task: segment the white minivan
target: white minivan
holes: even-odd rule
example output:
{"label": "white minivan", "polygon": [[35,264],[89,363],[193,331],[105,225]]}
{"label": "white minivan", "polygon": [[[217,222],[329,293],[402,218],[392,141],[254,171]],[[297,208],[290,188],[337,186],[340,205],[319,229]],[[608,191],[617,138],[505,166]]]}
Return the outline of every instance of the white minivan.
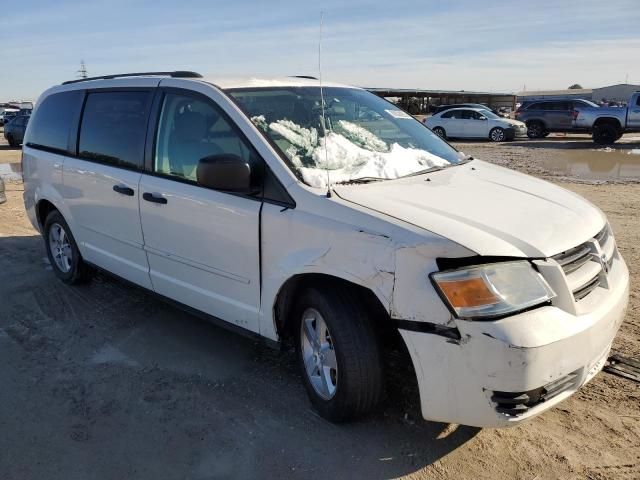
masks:
{"label": "white minivan", "polygon": [[192,311],[274,342],[292,341],[296,346],[304,384],[313,405],[326,418],[337,423],[362,416],[379,404],[385,383],[382,347],[394,337],[405,344],[417,375],[423,418],[477,426],[508,426],[533,417],[568,397],[601,370],[626,310],[629,275],[603,212],[580,197],[552,184],[463,155],[405,112],[365,90],[303,78],[214,81],[188,71],[119,75],[67,82],[43,92],[27,129],[23,152],[24,200],[32,224],[41,231],[54,273],[66,283],[80,282],[97,266]]}

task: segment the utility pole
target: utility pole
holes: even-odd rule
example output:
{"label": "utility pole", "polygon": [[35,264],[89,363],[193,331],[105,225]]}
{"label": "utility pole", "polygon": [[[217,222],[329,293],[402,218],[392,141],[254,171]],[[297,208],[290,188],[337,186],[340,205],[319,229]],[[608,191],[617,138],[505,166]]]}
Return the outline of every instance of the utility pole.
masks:
{"label": "utility pole", "polygon": [[80,78],[84,79],[88,77],[86,66],[84,60],[81,60],[80,64],[80,68],[77,72],[79,77]]}

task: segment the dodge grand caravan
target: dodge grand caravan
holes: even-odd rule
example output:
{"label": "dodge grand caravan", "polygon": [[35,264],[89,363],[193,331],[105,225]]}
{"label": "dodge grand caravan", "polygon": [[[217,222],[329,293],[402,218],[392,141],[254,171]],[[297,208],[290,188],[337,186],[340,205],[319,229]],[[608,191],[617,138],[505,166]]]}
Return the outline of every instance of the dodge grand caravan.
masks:
{"label": "dodge grand caravan", "polygon": [[400,109],[364,90],[302,78],[213,81],[189,72],[130,74],[68,82],[42,93],[27,129],[23,153],[26,208],[33,225],[41,231],[54,273],[65,283],[79,283],[97,266],[200,314],[275,342],[291,339],[296,346],[304,385],[312,403],[324,418],[337,422],[357,418],[372,410],[381,398],[384,382],[381,347],[392,331],[404,341],[416,371],[423,418],[477,426],[509,426],[535,416],[568,397],[601,370],[626,310],[629,275],[604,214],[584,199],[555,185],[463,155]]}

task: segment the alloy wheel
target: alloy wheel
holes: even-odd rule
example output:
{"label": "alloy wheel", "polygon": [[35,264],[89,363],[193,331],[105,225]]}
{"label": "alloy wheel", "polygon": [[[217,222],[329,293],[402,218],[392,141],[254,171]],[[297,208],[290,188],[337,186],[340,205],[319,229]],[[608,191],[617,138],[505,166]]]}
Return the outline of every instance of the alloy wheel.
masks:
{"label": "alloy wheel", "polygon": [[504,140],[505,136],[505,133],[502,129],[498,128],[491,131],[491,139],[496,142],[500,142]]}
{"label": "alloy wheel", "polygon": [[316,393],[325,400],[330,400],[336,393],[338,374],[337,360],[333,342],[327,325],[320,312],[313,308],[307,308],[304,312],[302,317],[300,337],[302,355],[304,363],[305,372]]}
{"label": "alloy wheel", "polygon": [[59,223],[53,223],[49,230],[49,247],[53,258],[59,270],[65,273],[69,272],[72,268],[73,256],[73,251],[67,234],[64,228]]}

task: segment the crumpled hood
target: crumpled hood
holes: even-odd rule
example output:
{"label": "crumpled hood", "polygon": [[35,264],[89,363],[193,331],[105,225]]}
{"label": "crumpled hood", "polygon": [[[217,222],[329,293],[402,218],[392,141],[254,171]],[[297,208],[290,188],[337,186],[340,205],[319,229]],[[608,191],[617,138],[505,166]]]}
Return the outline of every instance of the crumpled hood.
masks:
{"label": "crumpled hood", "polygon": [[547,182],[485,162],[474,160],[466,164],[424,175],[361,185],[335,185],[335,192],[343,199],[396,218],[440,235],[482,255],[538,257],[547,257],[576,246],[592,237],[604,226],[606,219],[600,210],[578,195]]}

